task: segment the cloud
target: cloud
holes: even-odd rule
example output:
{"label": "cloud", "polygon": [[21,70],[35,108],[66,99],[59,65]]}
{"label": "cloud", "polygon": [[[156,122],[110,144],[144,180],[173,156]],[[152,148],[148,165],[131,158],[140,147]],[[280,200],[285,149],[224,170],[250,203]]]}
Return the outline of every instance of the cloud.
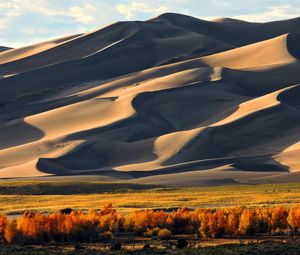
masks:
{"label": "cloud", "polygon": [[177,12],[190,15],[204,19],[211,19],[214,17],[230,17],[249,21],[260,22],[282,19],[287,19],[295,17],[300,14],[300,1],[280,0],[238,0],[145,0],[141,1],[135,0],[70,0],[66,1],[58,0],[0,0],[0,45],[17,46],[28,44],[57,37],[89,31],[121,20],[146,20],[154,16],[167,12]]}
{"label": "cloud", "polygon": [[117,4],[115,8],[121,14],[127,19],[131,19],[132,18],[138,13],[152,14],[154,15],[163,13],[168,11],[168,7],[163,5],[160,5],[156,7],[153,7],[153,5],[140,2],[132,2],[128,4]]}
{"label": "cloud", "polygon": [[97,23],[97,17],[94,12],[95,9],[94,6],[90,5],[91,4],[87,4],[83,7],[75,6],[69,8],[69,13],[68,15],[75,18],[77,22],[81,23],[85,25],[94,24],[96,21]]}
{"label": "cloud", "polygon": [[255,22],[264,22],[277,20],[281,20],[295,18],[300,12],[300,8],[293,7],[289,5],[284,5],[280,6],[275,6],[269,7],[267,11],[261,13],[253,14],[248,14],[235,16],[235,18],[241,19],[243,20]]}
{"label": "cloud", "polygon": [[[67,35],[75,34],[89,31],[111,22],[112,15],[108,12],[109,5],[101,3],[103,1],[83,0],[70,0],[66,1],[52,0],[14,0],[8,1],[0,0],[0,45],[6,45],[16,47],[41,41],[50,39],[54,37],[61,37]],[[92,3],[96,1],[96,5]]]}

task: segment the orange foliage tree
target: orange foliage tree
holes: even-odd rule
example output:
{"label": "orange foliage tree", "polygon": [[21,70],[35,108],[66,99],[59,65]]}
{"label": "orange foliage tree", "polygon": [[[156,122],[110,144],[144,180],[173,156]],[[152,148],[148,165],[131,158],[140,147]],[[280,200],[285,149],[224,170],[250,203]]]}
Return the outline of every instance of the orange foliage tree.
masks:
{"label": "orange foliage tree", "polygon": [[235,237],[245,235],[267,234],[276,233],[287,234],[292,230],[294,234],[298,234],[300,230],[300,207],[296,206],[291,208],[286,208],[281,206],[266,208],[240,208],[242,207],[219,209],[204,209],[190,210],[187,208],[182,208],[172,212],[148,210],[133,212],[127,215],[120,214],[114,209],[110,203],[100,210],[91,210],[87,213],[80,211],[62,211],[49,214],[45,214],[33,212],[25,212],[22,217],[15,219],[9,220],[6,216],[0,215],[0,243],[35,243],[58,242],[89,242],[100,241],[103,239],[110,239],[122,232],[134,232],[139,235],[157,236],[159,231],[171,234],[197,234],[203,237],[211,238],[226,237]]}

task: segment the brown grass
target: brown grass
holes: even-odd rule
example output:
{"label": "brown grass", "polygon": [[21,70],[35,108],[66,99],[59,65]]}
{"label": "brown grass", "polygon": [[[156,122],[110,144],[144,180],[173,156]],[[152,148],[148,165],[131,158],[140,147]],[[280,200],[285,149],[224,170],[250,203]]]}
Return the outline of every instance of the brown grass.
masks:
{"label": "brown grass", "polygon": [[[93,208],[99,208],[108,203],[112,203],[117,210],[121,212],[127,212],[139,209],[170,209],[182,207],[197,208],[218,208],[234,206],[256,206],[291,205],[300,203],[300,183],[290,184],[245,185],[239,186],[204,187],[202,188],[182,188],[178,189],[150,188],[146,186],[142,190],[126,189],[121,189],[118,185],[114,184],[114,189],[110,186],[109,193],[104,192],[106,185],[111,185],[106,183],[98,183],[100,190],[94,190],[92,194],[66,194],[62,195],[60,191],[63,189],[63,185],[76,185],[76,190],[82,190],[80,185],[87,185],[87,182],[81,183],[69,183],[61,184],[57,190],[57,194],[53,194],[53,186],[58,184],[48,182],[51,191],[51,195],[47,194],[47,188],[39,195],[22,195],[10,193],[0,195],[0,213],[15,214],[23,213],[26,210],[35,210],[45,212],[49,212],[68,207],[79,210],[85,210]],[[23,190],[24,185],[29,185],[27,181],[13,184],[11,183],[1,183],[1,186],[6,185],[14,185]],[[29,182],[33,189],[41,182]]]}

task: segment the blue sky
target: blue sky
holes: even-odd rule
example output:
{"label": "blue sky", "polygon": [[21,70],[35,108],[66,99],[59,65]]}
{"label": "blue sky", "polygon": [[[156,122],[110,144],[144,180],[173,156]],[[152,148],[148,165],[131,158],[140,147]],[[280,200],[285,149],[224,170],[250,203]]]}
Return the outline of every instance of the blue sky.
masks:
{"label": "blue sky", "polygon": [[143,0],[38,0],[0,0],[0,45],[6,46],[17,47],[67,35],[90,31],[120,20],[144,20],[158,15],[165,12],[175,12],[182,13],[205,19],[211,19],[219,17],[229,17],[258,22],[293,18],[300,15],[300,0]]}

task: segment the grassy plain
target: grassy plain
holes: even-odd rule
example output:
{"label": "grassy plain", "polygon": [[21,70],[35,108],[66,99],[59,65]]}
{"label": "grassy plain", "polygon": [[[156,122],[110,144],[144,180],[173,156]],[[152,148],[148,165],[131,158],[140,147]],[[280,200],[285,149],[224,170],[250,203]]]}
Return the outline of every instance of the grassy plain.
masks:
{"label": "grassy plain", "polygon": [[4,213],[12,215],[21,214],[26,210],[36,210],[42,212],[50,212],[68,207],[79,210],[84,210],[101,208],[104,204],[111,203],[120,212],[126,212],[143,209],[167,209],[171,210],[179,207],[200,208],[216,208],[236,206],[261,206],[284,205],[289,206],[300,203],[300,183],[278,184],[248,185],[208,187],[190,188],[167,188],[148,185],[143,185],[124,183],[109,183],[86,181],[81,182],[75,181],[58,181],[54,182],[48,181],[44,182],[40,181],[24,181],[14,182],[6,181],[0,183],[0,213]]}
{"label": "grassy plain", "polygon": [[8,255],[12,254],[25,255],[60,255],[58,254],[67,255],[105,255],[103,254],[112,255],[116,254],[121,255],[129,254],[144,255],[163,255],[167,254],[188,255],[248,255],[296,255],[300,254],[300,245],[296,242],[292,243],[272,242],[265,242],[263,243],[239,245],[241,244],[227,244],[212,246],[208,246],[196,248],[175,249],[171,247],[167,248],[157,247],[145,250],[141,249],[135,250],[124,250],[120,251],[100,250],[90,245],[84,246],[80,249],[74,249],[74,246],[35,246],[6,246],[0,247],[0,255]]}

